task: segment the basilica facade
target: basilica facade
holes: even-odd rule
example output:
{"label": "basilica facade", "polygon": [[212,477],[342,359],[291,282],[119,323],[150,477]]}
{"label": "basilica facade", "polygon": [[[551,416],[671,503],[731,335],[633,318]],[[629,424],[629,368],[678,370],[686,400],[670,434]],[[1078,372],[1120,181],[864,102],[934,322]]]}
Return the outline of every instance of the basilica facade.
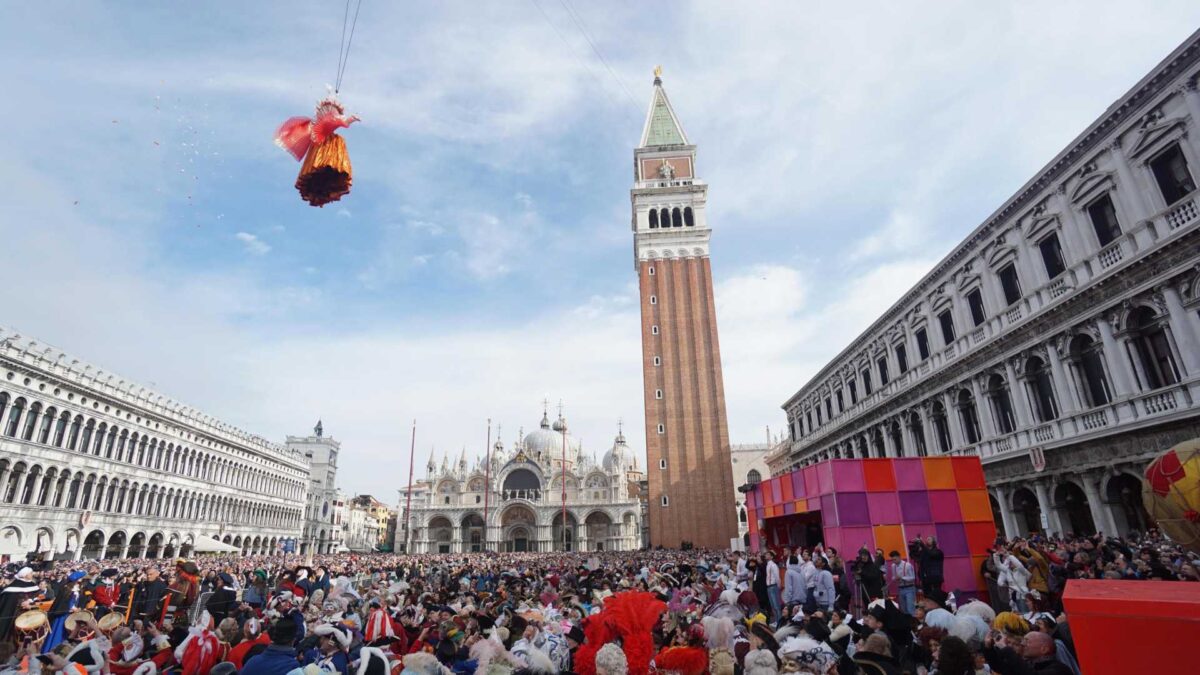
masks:
{"label": "basilica facade", "polygon": [[579,550],[595,551],[634,550],[641,546],[641,509],[637,487],[645,476],[621,431],[600,460],[584,452],[578,440],[572,437],[562,416],[552,423],[545,411],[539,426],[528,434],[521,433],[510,450],[497,440],[488,457],[469,463],[463,454],[456,464],[444,458],[439,466],[431,456],[425,479],[414,486],[408,533],[398,527],[397,538],[409,537],[407,549],[420,553],[451,553],[489,551],[509,552]]}

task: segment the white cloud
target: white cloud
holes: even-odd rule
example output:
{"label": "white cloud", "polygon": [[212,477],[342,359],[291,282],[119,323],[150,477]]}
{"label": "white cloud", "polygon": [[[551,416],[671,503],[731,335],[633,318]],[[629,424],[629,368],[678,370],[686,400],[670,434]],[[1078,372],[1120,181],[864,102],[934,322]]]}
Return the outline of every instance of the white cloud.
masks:
{"label": "white cloud", "polygon": [[238,232],[233,236],[238,240],[243,243],[245,251],[250,254],[260,256],[270,252],[271,246],[257,237],[256,235],[245,232]]}

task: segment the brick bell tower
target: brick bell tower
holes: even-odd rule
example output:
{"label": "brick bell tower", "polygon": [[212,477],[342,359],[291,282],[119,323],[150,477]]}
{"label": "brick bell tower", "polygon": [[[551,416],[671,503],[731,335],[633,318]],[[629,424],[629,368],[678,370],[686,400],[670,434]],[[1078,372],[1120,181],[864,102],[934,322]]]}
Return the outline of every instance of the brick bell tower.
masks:
{"label": "brick bell tower", "polygon": [[728,432],[709,253],[710,230],[706,217],[707,185],[695,175],[695,146],[690,144],[662,86],[661,68],[655,70],[654,88],[639,147],[635,151],[635,184],[631,192],[635,262],[640,292],[650,536],[650,545],[676,548],[686,541],[698,547],[725,549],[738,534]]}

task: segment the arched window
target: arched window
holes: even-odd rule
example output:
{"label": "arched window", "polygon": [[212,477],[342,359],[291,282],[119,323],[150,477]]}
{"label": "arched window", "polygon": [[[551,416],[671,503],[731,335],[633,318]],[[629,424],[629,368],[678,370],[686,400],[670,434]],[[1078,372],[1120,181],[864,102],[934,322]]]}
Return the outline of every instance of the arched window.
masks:
{"label": "arched window", "polygon": [[1111,393],[1107,380],[1101,349],[1089,335],[1078,335],[1072,340],[1070,349],[1071,361],[1084,403],[1088,407],[1095,407],[1107,404],[1111,401]]}
{"label": "arched window", "polygon": [[[1176,384],[1180,378],[1165,327],[1165,319],[1146,307],[1140,307],[1131,314],[1128,324],[1136,357],[1137,370],[1143,389],[1150,390]],[[22,399],[17,399],[18,405]]]}
{"label": "arched window", "polygon": [[5,392],[0,392],[0,419],[3,419],[3,415],[8,405],[10,399],[9,395]]}
{"label": "arched window", "polygon": [[88,420],[83,429],[83,433],[77,446],[73,445],[79,452],[86,454],[89,450],[89,445],[92,438],[95,425],[95,420]]}
{"label": "arched window", "polygon": [[918,457],[926,457],[928,454],[928,448],[926,447],[924,425],[919,414],[913,412],[909,418],[909,428],[912,436],[913,444]]}
{"label": "arched window", "polygon": [[958,399],[958,406],[961,423],[968,443],[973,444],[978,443],[981,438],[977,411],[974,398],[970,391],[964,389],[959,392]]}
{"label": "arched window", "polygon": [[1011,399],[1007,386],[1003,378],[998,374],[992,374],[988,380],[987,396],[990,402],[993,415],[998,427],[999,433],[1004,434],[1012,433],[1015,429],[1015,425]]}
{"label": "arched window", "polygon": [[18,427],[26,402],[23,397],[19,397],[13,403],[9,415],[8,422],[5,426],[4,434],[11,437],[15,437],[18,431]]}
{"label": "arched window", "polygon": [[67,444],[67,449],[73,450],[77,448],[80,434],[83,424],[83,420],[82,416],[77,415],[74,419],[71,424],[70,432]]}
{"label": "arched window", "polygon": [[63,411],[59,417],[54,436],[53,445],[57,447],[63,447],[64,439],[67,432],[67,428],[70,423],[70,413],[67,411]]}
{"label": "arched window", "polygon": [[43,444],[48,444],[50,440],[50,435],[54,425],[58,413],[56,408],[50,407],[46,411],[42,418],[41,427],[38,434],[37,442]]}
{"label": "arched window", "polygon": [[750,485],[758,485],[761,481],[761,476],[760,472],[755,469],[751,469],[747,474],[747,483]]}
{"label": "arched window", "polygon": [[652,208],[649,212],[649,229],[657,229],[659,225],[658,212]]}
{"label": "arched window", "polygon": [[659,219],[661,228],[665,228],[670,226],[670,210],[664,207],[660,210],[660,214]]}
{"label": "arched window", "polygon": [[685,226],[690,227],[694,226],[694,220],[693,211],[691,207],[685,207],[683,213]]}
{"label": "arched window", "polygon": [[952,447],[952,441],[946,415],[945,407],[940,401],[934,403],[931,409],[931,418],[935,428],[939,450],[943,454],[949,453]]}
{"label": "arched window", "polygon": [[23,441],[33,441],[37,428],[37,424],[42,411],[42,403],[36,402],[30,406],[30,410],[26,420],[22,434]]}
{"label": "arched window", "polygon": [[677,207],[675,207],[672,212],[672,227],[682,227],[682,219],[681,210]]}
{"label": "arched window", "polygon": [[1035,414],[1039,422],[1047,422],[1057,418],[1058,410],[1049,370],[1042,358],[1034,356],[1028,360],[1025,367],[1029,388],[1032,394],[1033,405]]}

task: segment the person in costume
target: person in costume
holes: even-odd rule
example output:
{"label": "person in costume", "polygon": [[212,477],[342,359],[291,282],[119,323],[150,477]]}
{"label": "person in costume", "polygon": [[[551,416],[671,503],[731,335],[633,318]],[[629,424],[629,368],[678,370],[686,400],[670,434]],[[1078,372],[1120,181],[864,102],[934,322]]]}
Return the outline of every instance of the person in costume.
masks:
{"label": "person in costume", "polygon": [[205,608],[212,616],[214,621],[218,624],[226,618],[237,608],[237,594],[234,588],[235,584],[232,575],[222,571],[216,577],[216,588],[206,603]]}
{"label": "person in costume", "polygon": [[110,675],[132,675],[141,663],[141,657],[144,646],[142,637],[125,626],[122,626],[113,631],[111,640],[112,644],[107,653],[108,669]]}
{"label": "person in costume", "polygon": [[98,619],[113,611],[118,601],[120,592],[116,584],[118,570],[114,568],[104,569],[100,574],[98,582],[92,588],[92,598],[95,604],[92,610],[94,615]]}
{"label": "person in costume", "polygon": [[207,611],[203,611],[197,621],[188,631],[188,635],[174,651],[174,655],[181,665],[181,675],[207,675],[212,668],[224,658],[224,652],[221,648],[219,639],[213,628],[212,616]]}
{"label": "person in costume", "polygon": [[169,594],[166,607],[166,613],[170,616],[186,616],[188,611],[195,603],[199,594],[199,569],[194,563],[179,557],[176,561],[176,571],[175,576],[168,588]]}
{"label": "person in costume", "polygon": [[79,608],[82,595],[81,582],[86,574],[82,570],[77,570],[69,573],[65,580],[56,585],[54,599],[48,613],[51,631],[42,645],[42,653],[49,653],[67,638],[65,624],[67,617]]}
{"label": "person in costume", "polygon": [[331,671],[340,675],[349,675],[349,658],[347,652],[351,642],[351,637],[348,631],[344,626],[333,624],[325,624],[315,628],[313,633],[319,637],[317,647],[304,653],[302,660],[304,664],[315,664],[324,670]]}
{"label": "person in costume", "polygon": [[13,633],[12,629],[16,618],[22,613],[33,608],[41,592],[38,585],[33,579],[33,570],[28,567],[21,567],[12,580],[0,593],[0,641],[10,639]]}
{"label": "person in costume", "polygon": [[242,625],[243,639],[232,648],[227,656],[227,660],[234,664],[240,670],[243,666],[249,651],[256,645],[270,645],[270,640],[267,634],[262,631],[262,622],[256,618],[249,618]]}
{"label": "person in costume", "polygon": [[331,93],[319,102],[313,117],[293,117],[284,122],[276,132],[275,143],[303,163],[295,185],[304,200],[313,206],[322,206],[327,203],[338,200],[350,191],[352,172],[344,140],[335,132],[340,128],[346,128],[360,119],[356,116],[347,116],[335,93]]}

